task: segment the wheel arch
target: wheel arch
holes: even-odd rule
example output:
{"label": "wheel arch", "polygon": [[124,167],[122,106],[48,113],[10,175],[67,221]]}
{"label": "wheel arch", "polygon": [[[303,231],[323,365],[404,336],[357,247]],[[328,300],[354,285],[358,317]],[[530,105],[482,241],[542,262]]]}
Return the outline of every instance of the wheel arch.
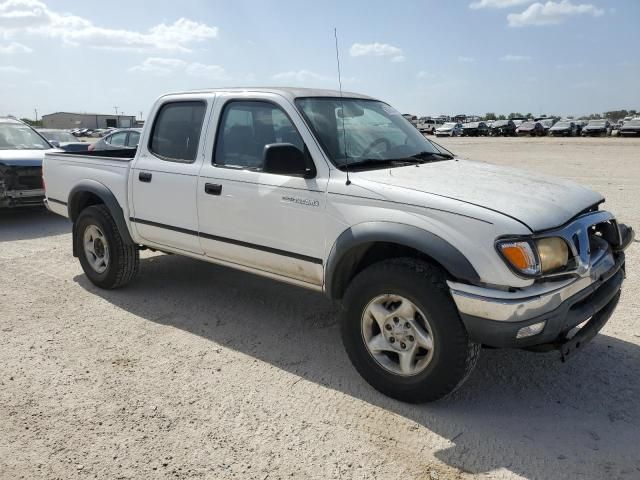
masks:
{"label": "wheel arch", "polygon": [[72,188],[68,197],[68,213],[69,217],[73,223],[73,250],[74,256],[78,257],[78,252],[76,242],[76,221],[81,212],[89,206],[102,204],[106,206],[115,222],[119,233],[125,243],[134,244],[126,222],[124,213],[117,199],[111,190],[103,184],[94,180],[84,180]]}
{"label": "wheel arch", "polygon": [[371,264],[384,259],[402,257],[414,257],[434,263],[439,266],[453,279],[474,284],[480,283],[480,278],[474,267],[460,251],[448,242],[437,235],[414,226],[388,222],[369,222],[356,225],[344,231],[335,241],[326,263],[325,274],[325,292],[331,299],[341,299],[351,279],[358,273]]}

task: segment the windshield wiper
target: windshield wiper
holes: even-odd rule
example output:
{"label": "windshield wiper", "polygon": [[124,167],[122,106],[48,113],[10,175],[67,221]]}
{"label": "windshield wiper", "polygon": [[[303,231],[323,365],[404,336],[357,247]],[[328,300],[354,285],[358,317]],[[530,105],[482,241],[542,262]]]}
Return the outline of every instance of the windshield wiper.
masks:
{"label": "windshield wiper", "polygon": [[341,164],[338,168],[342,170],[346,169],[347,164],[349,168],[356,168],[373,166],[374,167],[384,167],[388,166],[397,167],[410,165],[424,162],[423,160],[411,157],[406,158],[378,159],[369,158],[351,162],[351,161]]}
{"label": "windshield wiper", "polygon": [[454,157],[453,155],[445,153],[435,152],[430,152],[424,151],[418,153],[414,155],[412,155],[412,158],[417,158],[425,161],[425,157],[437,157],[445,159],[453,159]]}

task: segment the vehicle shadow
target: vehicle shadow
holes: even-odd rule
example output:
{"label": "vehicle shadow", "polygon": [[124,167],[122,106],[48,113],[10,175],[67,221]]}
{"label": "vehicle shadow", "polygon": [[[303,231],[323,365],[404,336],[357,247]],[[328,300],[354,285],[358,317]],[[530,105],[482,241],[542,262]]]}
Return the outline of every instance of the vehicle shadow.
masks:
{"label": "vehicle shadow", "polygon": [[43,207],[34,207],[32,208],[22,208],[16,209],[0,210],[0,242],[35,239],[49,236],[62,234],[71,232],[71,224],[68,219],[50,212]]}
{"label": "vehicle shadow", "polygon": [[253,357],[308,380],[402,416],[449,440],[453,445],[434,454],[446,464],[470,473],[481,473],[504,469],[527,478],[638,478],[640,474],[640,379],[638,375],[640,349],[638,345],[601,334],[579,355],[563,365],[556,355],[513,351],[483,350],[477,369],[462,389],[447,399],[433,404],[409,405],[385,397],[368,386],[354,370],[342,348],[337,320],[338,308],[322,295],[233,270],[182,257],[161,255],[142,260],[140,277],[127,288],[114,291],[101,290],[93,286],[83,274],[74,278],[79,285],[116,306],[150,321],[179,328]]}

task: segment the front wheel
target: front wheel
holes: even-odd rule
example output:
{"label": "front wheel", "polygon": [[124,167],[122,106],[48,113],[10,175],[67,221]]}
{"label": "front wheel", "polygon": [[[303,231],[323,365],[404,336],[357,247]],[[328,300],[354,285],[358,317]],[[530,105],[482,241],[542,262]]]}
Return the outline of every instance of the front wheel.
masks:
{"label": "front wheel", "polygon": [[348,287],[344,300],[341,326],[344,346],[354,366],[367,382],[384,394],[402,401],[417,403],[437,400],[455,391],[467,378],[476,364],[481,346],[471,342],[448,291],[442,271],[433,265],[415,259],[405,258],[385,261],[372,265],[357,275]]}
{"label": "front wheel", "polygon": [[102,205],[89,206],[81,212],[74,226],[75,243],[78,247],[79,260],[84,271],[90,281],[100,288],[111,289],[120,287],[128,283],[136,276],[139,266],[139,251],[136,245],[126,242],[121,236],[114,220],[106,206]]}

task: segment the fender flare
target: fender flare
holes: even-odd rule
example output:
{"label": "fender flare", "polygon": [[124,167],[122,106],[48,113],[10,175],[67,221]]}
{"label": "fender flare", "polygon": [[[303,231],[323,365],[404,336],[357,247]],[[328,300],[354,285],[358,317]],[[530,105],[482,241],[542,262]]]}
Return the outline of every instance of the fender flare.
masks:
{"label": "fender flare", "polygon": [[76,221],[82,210],[81,206],[81,202],[83,195],[88,193],[97,196],[107,208],[114,219],[120,235],[125,243],[134,244],[132,239],[126,222],[124,213],[117,199],[111,190],[103,184],[97,181],[88,179],[80,182],[73,187],[69,194],[67,207],[69,217],[73,223],[73,248],[74,256],[77,256],[76,233],[75,229]]}
{"label": "fender flare", "polygon": [[424,254],[440,264],[455,279],[474,284],[480,284],[480,277],[475,269],[466,257],[456,248],[448,242],[437,235],[414,226],[404,224],[388,222],[366,222],[352,226],[340,234],[333,246],[326,263],[325,274],[325,292],[331,299],[340,299],[346,287],[342,274],[354,267],[360,257],[356,258],[360,247],[376,243],[392,243],[412,248]]}

